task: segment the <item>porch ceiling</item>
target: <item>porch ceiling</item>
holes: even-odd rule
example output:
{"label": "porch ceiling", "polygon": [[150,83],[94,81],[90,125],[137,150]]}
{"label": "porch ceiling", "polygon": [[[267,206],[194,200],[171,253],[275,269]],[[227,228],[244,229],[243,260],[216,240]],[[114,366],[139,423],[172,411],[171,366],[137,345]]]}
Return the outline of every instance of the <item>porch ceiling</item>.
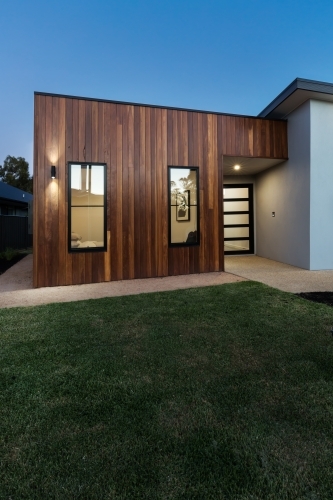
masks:
{"label": "porch ceiling", "polygon": [[[231,156],[223,156],[223,171],[224,175],[240,175],[238,176],[247,175],[254,175],[258,173],[274,166],[287,160],[283,159],[259,158],[242,157]],[[235,171],[234,167],[235,165],[239,165],[240,169]]]}

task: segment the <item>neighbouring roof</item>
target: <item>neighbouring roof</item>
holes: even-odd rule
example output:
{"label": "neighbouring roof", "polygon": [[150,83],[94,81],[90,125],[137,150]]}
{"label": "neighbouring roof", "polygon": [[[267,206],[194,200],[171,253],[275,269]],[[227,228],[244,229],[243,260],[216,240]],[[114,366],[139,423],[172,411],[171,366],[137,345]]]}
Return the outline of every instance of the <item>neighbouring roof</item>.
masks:
{"label": "neighbouring roof", "polygon": [[312,99],[330,102],[333,102],[333,84],[318,81],[314,81],[300,78],[296,78],[293,82],[274,99],[262,112],[258,114],[258,117],[274,119],[285,119],[287,115],[299,106],[308,100]]}
{"label": "neighbouring roof", "polygon": [[27,203],[33,199],[33,195],[22,190],[9,185],[5,183],[0,181],[0,199],[4,199],[18,202],[23,203]]}

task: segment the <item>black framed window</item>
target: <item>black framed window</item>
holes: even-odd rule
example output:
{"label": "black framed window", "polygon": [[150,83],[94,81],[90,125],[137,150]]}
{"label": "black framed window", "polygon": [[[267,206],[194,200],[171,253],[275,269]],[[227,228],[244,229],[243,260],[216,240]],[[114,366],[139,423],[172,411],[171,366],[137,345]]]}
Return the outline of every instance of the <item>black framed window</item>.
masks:
{"label": "black framed window", "polygon": [[70,252],[104,251],[107,249],[106,236],[106,172],[107,168],[106,164],[94,163],[83,163],[69,162],[68,167],[69,205],[68,244]]}
{"label": "black framed window", "polygon": [[192,167],[168,166],[169,206],[169,246],[198,245],[200,236],[199,223],[199,167]]}

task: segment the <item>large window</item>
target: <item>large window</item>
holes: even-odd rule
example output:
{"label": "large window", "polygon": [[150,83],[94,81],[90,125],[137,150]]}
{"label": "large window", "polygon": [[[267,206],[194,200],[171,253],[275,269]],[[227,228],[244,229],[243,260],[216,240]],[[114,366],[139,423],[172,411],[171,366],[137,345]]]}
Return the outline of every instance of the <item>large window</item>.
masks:
{"label": "large window", "polygon": [[106,164],[69,163],[69,252],[97,251],[106,250]]}
{"label": "large window", "polygon": [[199,245],[199,197],[198,174],[198,167],[169,167],[168,172],[169,198],[169,244],[172,246],[195,245]]}

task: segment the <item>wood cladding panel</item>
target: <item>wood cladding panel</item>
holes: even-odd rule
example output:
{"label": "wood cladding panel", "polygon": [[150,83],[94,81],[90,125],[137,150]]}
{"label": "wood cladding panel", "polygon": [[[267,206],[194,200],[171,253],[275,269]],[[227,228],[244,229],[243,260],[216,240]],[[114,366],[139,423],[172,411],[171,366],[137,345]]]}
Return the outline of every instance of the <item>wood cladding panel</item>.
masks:
{"label": "wood cladding panel", "polygon": [[120,236],[118,235],[117,216],[117,104],[109,104],[108,106],[111,117],[110,128],[110,166],[108,166],[108,189],[110,189],[110,237],[111,243],[110,247],[111,257],[111,264],[110,268],[111,276],[111,280],[118,280],[118,269],[116,265],[118,261],[117,256],[117,240]]}
{"label": "wood cladding panel", "polygon": [[[288,153],[286,122],[236,116],[71,98],[36,94],[34,116],[34,287],[51,286],[217,271],[224,270],[223,233],[223,155],[287,159]],[[68,173],[67,166],[70,161],[107,163],[107,252],[77,254],[68,252]],[[200,246],[168,248],[168,223],[169,215],[167,173],[169,166],[199,166]],[[56,180],[50,179],[50,167],[53,163],[57,169]]]}
{"label": "wood cladding panel", "polygon": [[157,190],[156,185],[156,177],[157,173],[156,162],[156,111],[153,107],[150,110],[150,153],[148,153],[151,159],[150,163],[151,171],[150,173],[151,177],[151,215],[149,225],[150,223],[151,245],[151,276],[157,276],[157,253],[156,251],[158,239],[157,238],[157,228],[158,220],[156,215],[155,204]]}
{"label": "wood cladding panel", "polygon": [[[220,154],[218,154],[218,212],[219,216],[218,223],[218,249],[219,253],[218,258],[218,271],[224,270],[224,225],[223,194],[223,156]],[[222,117],[218,115],[217,124],[217,146],[218,152],[223,150],[223,128]],[[244,128],[242,132],[243,140],[245,137]],[[245,147],[245,143],[243,141],[242,145]],[[243,128],[244,126],[244,120],[243,122]]]}
{"label": "wood cladding panel", "polygon": [[[66,282],[66,258],[67,252],[62,251],[67,245],[66,231],[62,230],[67,227],[66,196],[66,170],[58,168],[58,181],[60,188],[58,191],[58,221],[56,221],[58,225],[58,284],[63,286]],[[66,107],[66,103],[64,98],[59,100],[58,139],[58,164],[65,164],[65,127],[66,117],[65,113]]]}

